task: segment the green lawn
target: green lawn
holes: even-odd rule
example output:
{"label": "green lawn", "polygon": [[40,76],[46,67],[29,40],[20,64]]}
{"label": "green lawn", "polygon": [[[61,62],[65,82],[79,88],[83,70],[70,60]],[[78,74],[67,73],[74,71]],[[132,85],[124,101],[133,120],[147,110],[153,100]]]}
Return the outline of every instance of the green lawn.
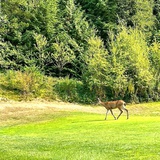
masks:
{"label": "green lawn", "polygon": [[[47,112],[42,110],[38,115],[36,111],[29,116],[31,117],[21,116],[14,111],[14,115],[6,114],[8,119],[1,119],[0,126],[0,160],[72,160],[142,160],[160,160],[160,114],[158,109],[156,113],[151,111],[154,109],[154,104],[146,105],[146,111],[145,108],[145,104],[141,105],[137,105],[140,110],[132,113],[135,109],[136,106],[130,107],[130,119],[126,121],[126,117],[125,113],[121,116],[119,120],[114,120],[110,113],[108,116],[108,120],[104,121],[104,115],[100,114],[79,112],[55,111],[51,109]],[[144,114],[150,110],[152,114],[148,115]],[[156,105],[160,107],[158,103]]]}

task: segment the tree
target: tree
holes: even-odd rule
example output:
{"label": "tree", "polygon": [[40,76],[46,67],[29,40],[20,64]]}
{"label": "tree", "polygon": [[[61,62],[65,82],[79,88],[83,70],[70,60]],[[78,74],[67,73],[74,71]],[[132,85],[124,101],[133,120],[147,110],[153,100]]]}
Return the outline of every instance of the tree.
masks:
{"label": "tree", "polygon": [[81,4],[83,10],[85,10],[86,16],[90,23],[94,24],[97,29],[98,36],[100,36],[106,44],[108,37],[108,32],[109,30],[113,30],[115,31],[117,27],[117,8],[118,8],[117,4],[117,0],[81,0],[76,0],[77,5],[78,4]]}
{"label": "tree", "polygon": [[1,14],[0,19],[0,70],[11,69],[20,69],[21,67],[25,62],[25,58],[22,54],[21,56],[21,52],[20,48],[14,46],[9,42],[6,41],[5,36],[6,35],[8,34],[8,26],[10,23],[8,18],[5,14]]}
{"label": "tree", "polygon": [[135,15],[136,11],[136,6],[135,8],[136,3],[135,0],[126,0],[120,1],[122,0],[117,0],[117,4],[118,6],[116,15],[117,13],[118,17],[118,24],[124,23],[129,27],[133,27],[134,25],[134,21],[133,23],[132,17]]}
{"label": "tree", "polygon": [[142,31],[148,36],[152,36],[151,35],[150,31],[152,31],[155,24],[155,16],[153,14],[154,3],[153,0],[136,0],[135,3],[135,15],[132,16],[132,20],[135,26]]}
{"label": "tree", "polygon": [[111,50],[111,58],[113,62],[112,65],[116,64],[116,69],[118,69],[117,65],[121,66],[123,75],[124,76],[126,77],[128,83],[128,87],[132,85],[134,87],[129,87],[127,88],[128,92],[130,92],[130,88],[134,88],[134,90],[132,89],[130,94],[133,96],[133,94],[140,97],[145,98],[146,98],[148,90],[152,85],[152,73],[150,70],[149,53],[149,49],[145,40],[145,37],[143,33],[137,29],[131,29],[133,28],[128,29],[122,25],[121,30],[117,36],[115,37],[112,36],[111,39],[110,52]]}
{"label": "tree", "polygon": [[158,0],[154,0],[154,5],[155,3],[153,13],[154,14],[156,18],[155,23],[155,27],[153,31],[152,32],[153,42],[156,37],[156,41],[160,42],[160,1]]}
{"label": "tree", "polygon": [[55,65],[57,68],[59,72],[59,76],[62,76],[62,71],[63,71],[65,66],[70,63],[72,63],[75,58],[74,52],[70,49],[69,45],[64,43],[65,42],[58,42],[58,39],[56,43],[53,43],[53,48],[54,52],[53,57],[55,61]]}
{"label": "tree", "polygon": [[104,45],[102,41],[99,37],[91,37],[88,41],[89,45],[88,49],[86,53],[83,57],[85,64],[83,70],[83,78],[84,84],[88,85],[87,86],[91,91],[92,92],[96,92],[97,97],[98,96],[105,97],[106,93],[106,88],[109,84],[109,80],[110,80],[108,76],[109,68],[109,64],[107,61],[107,57],[108,53],[106,49],[105,50]]}
{"label": "tree", "polygon": [[150,51],[151,63],[153,67],[153,71],[155,76],[155,91],[158,92],[159,92],[160,88],[160,84],[159,86],[160,82],[160,43],[156,41],[150,46]]}
{"label": "tree", "polygon": [[[72,63],[68,63],[68,61],[65,65],[65,68],[63,67],[58,67],[65,70],[65,74],[68,74],[75,77],[81,77],[82,71],[81,71],[83,64],[81,57],[84,53],[85,54],[87,46],[88,46],[88,39],[92,36],[94,36],[96,32],[92,26],[90,26],[85,17],[83,12],[80,7],[75,5],[75,1],[74,0],[70,0],[64,1],[65,0],[60,0],[59,2],[58,23],[56,30],[55,39],[53,43],[58,45],[60,48],[65,47],[62,49],[65,53],[67,50],[67,54],[69,58],[69,53],[71,54],[70,56],[73,57],[73,54],[75,58],[70,58],[72,59]],[[54,58],[53,61],[53,66],[55,63],[55,57],[57,57],[57,51],[55,52],[55,46],[51,48],[53,49],[54,48],[51,52]],[[61,54],[61,59],[63,59],[63,57],[61,53],[59,56],[59,59]],[[66,70],[66,66],[68,67]],[[63,70],[60,71],[63,72]],[[56,56],[53,55],[55,54]]]}
{"label": "tree", "polygon": [[[14,66],[19,65],[22,67],[27,66],[33,65],[37,65],[44,70],[46,56],[48,56],[48,52],[45,47],[47,46],[51,46],[52,40],[54,36],[55,30],[55,26],[57,22],[56,13],[57,15],[57,1],[55,0],[37,0],[31,1],[27,0],[9,0],[7,1],[3,1],[2,4],[2,12],[5,17],[6,15],[7,22],[4,26],[3,24],[2,32],[1,36],[5,43],[9,44],[11,50],[14,50],[14,52],[8,53],[7,52],[4,54],[4,58],[11,62],[14,61]],[[12,57],[16,56],[21,57],[20,60],[16,60]],[[13,67],[18,69],[20,67],[16,66],[18,67]],[[42,42],[46,43],[47,44],[42,44]]]}
{"label": "tree", "polygon": [[44,70],[45,62],[48,56],[48,53],[46,51],[47,41],[46,37],[40,34],[34,33],[34,38],[36,42],[35,47],[37,50],[38,51],[37,55],[36,59],[37,57],[37,66],[39,66],[43,72]]}
{"label": "tree", "polygon": [[155,93],[159,92],[159,69],[159,58],[160,24],[159,22],[160,16],[159,12],[160,0],[84,0],[5,0],[1,2],[0,29],[0,69],[6,70],[11,69],[18,70],[29,67],[35,66],[45,74],[58,77],[67,76],[77,78],[85,83],[89,90],[96,95],[118,98],[128,96],[129,98],[138,97],[145,99],[149,99],[152,88]]}

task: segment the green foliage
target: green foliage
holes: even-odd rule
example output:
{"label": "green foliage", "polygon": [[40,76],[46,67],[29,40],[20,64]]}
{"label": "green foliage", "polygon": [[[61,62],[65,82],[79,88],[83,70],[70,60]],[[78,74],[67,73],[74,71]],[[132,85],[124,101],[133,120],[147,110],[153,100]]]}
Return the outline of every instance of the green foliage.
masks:
{"label": "green foliage", "polygon": [[[158,100],[160,92],[159,89],[159,58],[160,22],[160,14],[159,10],[160,2],[156,0],[99,0],[36,0],[32,1],[28,0],[7,0],[1,2],[0,29],[0,71],[12,70],[20,74],[24,71],[26,66],[30,67],[34,66],[46,75],[57,77],[64,77],[68,76],[74,79],[78,79],[84,86],[88,89],[78,98],[74,98],[78,101],[92,102],[98,96],[109,99],[115,99],[124,98],[129,101],[150,100]],[[17,90],[26,90],[21,87],[17,86]]]}
{"label": "green foliage", "polygon": [[69,79],[67,76],[66,78],[62,78],[56,81],[54,87],[54,91],[57,95],[57,97],[64,101],[73,102],[86,103],[90,103],[92,104],[95,100],[96,97],[95,96],[94,92],[91,92],[85,84],[84,86],[84,83],[75,79]]}
{"label": "green foliage", "polygon": [[[39,97],[42,98],[44,98],[43,97],[48,99],[51,98],[51,97],[54,98],[53,93],[53,88],[52,90],[53,83],[50,79],[46,77],[41,73],[39,71],[36,67],[28,68],[29,67],[25,68],[23,72],[22,71],[18,71],[8,70],[6,74],[3,77],[3,82],[1,82],[1,85],[3,85],[3,87],[9,91],[15,91],[15,94],[17,94],[23,99],[28,100]],[[48,98],[47,97],[48,95]]]}
{"label": "green foliage", "polygon": [[57,16],[58,6],[57,1],[59,0],[49,0],[45,1],[43,0],[43,6],[46,10],[46,18],[45,16],[46,20],[46,25],[47,31],[46,29],[48,37],[52,37],[54,35],[55,31],[55,26],[57,23]]}
{"label": "green foliage", "polygon": [[116,0],[81,0],[76,0],[77,5],[78,4],[80,3],[82,7],[82,9],[86,11],[87,15],[87,18],[95,25],[98,30],[98,36],[102,36],[101,37],[106,43],[106,39],[108,36],[108,31],[110,30],[114,30],[118,27],[116,26],[117,16],[117,8],[118,8]]}
{"label": "green foliage", "polygon": [[127,26],[131,26],[132,28],[134,25],[134,21],[133,23],[132,17],[135,15],[136,11],[136,6],[135,8],[136,3],[135,0],[126,0],[120,1],[121,0],[117,1],[118,6],[117,10],[118,14],[118,19],[119,23],[123,23],[122,22],[126,24]]}
{"label": "green foliage", "polygon": [[110,66],[109,65],[106,58],[107,58],[108,53],[106,49],[104,47],[103,43],[101,39],[97,37],[93,38],[93,37],[88,40],[89,47],[85,56],[83,57],[86,65],[83,70],[83,80],[84,82],[91,91],[92,92],[96,92],[96,96],[105,96],[105,87],[108,86],[109,80],[108,71]]}
{"label": "green foliage", "polygon": [[[132,86],[131,88],[134,86],[134,95],[139,96],[137,97],[149,98],[144,96],[147,96],[145,95],[148,89],[153,87],[152,85],[153,77],[152,73],[150,69],[149,54],[149,50],[147,45],[145,41],[145,37],[142,32],[138,31],[138,29],[131,29],[129,30],[124,27],[122,27],[122,29],[119,33],[116,38],[116,40],[114,40],[114,35],[111,35],[111,51],[112,55],[111,56],[113,67],[112,69],[116,69],[115,70],[118,75],[119,72],[119,76],[117,75],[120,79],[121,80],[117,84],[122,86],[121,89],[128,92],[127,94],[131,94],[132,97],[133,95],[133,89],[129,89],[127,89],[127,82],[129,87]],[[116,84],[115,81],[114,84]]]}
{"label": "green foliage", "polygon": [[10,61],[11,64],[13,60],[13,63],[18,66],[16,67],[10,67],[10,69],[17,69],[21,68],[18,65],[21,65],[22,67],[36,65],[41,68],[44,72],[44,67],[46,63],[46,59],[48,56],[48,51],[46,51],[46,46],[48,42],[48,38],[50,42],[50,37],[52,38],[54,33],[53,29],[56,23],[57,3],[55,0],[51,1],[42,1],[44,0],[36,1],[30,1],[8,0],[10,1],[2,2],[2,10],[3,16],[2,23],[1,38],[6,42],[10,44],[13,49],[12,48],[11,53],[14,48],[15,52],[20,52],[21,62],[20,64],[18,60],[13,59],[11,55],[10,58],[6,53],[5,55]]}
{"label": "green foliage", "polygon": [[[88,45],[88,39],[93,36],[95,36],[96,32],[94,29],[94,27],[90,26],[84,15],[84,13],[81,9],[81,7],[75,5],[74,0],[68,0],[66,1],[60,0],[61,6],[60,4],[60,9],[58,13],[59,22],[58,24],[57,31],[53,47],[52,48],[53,55],[54,59],[54,66],[56,63],[56,69],[58,66],[58,72],[63,72],[66,74],[60,74],[58,73],[58,76],[61,76],[70,74],[74,76],[75,77],[81,77],[81,72],[80,68],[82,68],[83,64],[82,60],[81,59],[81,55],[85,55],[84,54]],[[65,58],[60,60],[56,58],[59,57],[67,57]],[[66,65],[71,67],[66,69]],[[57,66],[57,61],[59,61],[58,64]],[[60,47],[54,47],[56,46],[55,45]],[[59,51],[56,49],[59,48]],[[61,47],[61,52],[60,50]],[[66,58],[66,62],[65,61]]]}
{"label": "green foliage", "polygon": [[35,51],[35,55],[37,55],[36,59],[37,58],[38,59],[37,62],[37,67],[38,65],[41,69],[42,70],[44,71],[44,66],[45,62],[48,57],[48,53],[46,51],[47,41],[46,37],[40,34],[34,33],[34,38],[36,42],[35,47],[38,52]]}
{"label": "green foliage", "polygon": [[153,12],[156,18],[155,23],[155,28],[153,34],[160,43],[160,1],[156,0],[154,2],[154,7]]}
{"label": "green foliage", "polygon": [[58,41],[55,43],[53,43],[53,48],[54,52],[53,57],[55,61],[55,66],[58,68],[59,72],[59,76],[61,76],[61,73],[66,65],[70,63],[72,63],[75,58],[74,52],[72,50],[68,45],[63,43],[64,42],[58,42]]}
{"label": "green foliage", "polygon": [[155,89],[157,92],[158,94],[160,90],[160,43],[156,41],[150,46],[150,54],[151,62],[153,66],[153,72],[155,75]]}
{"label": "green foliage", "polygon": [[34,33],[34,37],[36,41],[36,48],[39,52],[43,52],[44,48],[47,44],[46,36],[45,38],[43,35]]}
{"label": "green foliage", "polygon": [[150,48],[150,53],[153,65],[154,65],[156,71],[159,72],[160,68],[160,42],[155,41],[155,43],[154,41]]}
{"label": "green foliage", "polygon": [[135,25],[136,26],[142,31],[146,33],[147,36],[151,36],[151,35],[150,31],[154,29],[153,28],[155,24],[155,16],[153,14],[153,10],[154,2],[153,0],[147,1],[149,0],[143,1],[145,0],[136,0],[135,5],[135,14],[132,18],[132,20]]}
{"label": "green foliage", "polygon": [[27,62],[26,59],[22,53],[21,55],[22,50],[18,48],[17,49],[9,42],[5,42],[5,41],[1,39],[0,44],[0,70],[12,69],[17,70],[24,66],[26,63]]}

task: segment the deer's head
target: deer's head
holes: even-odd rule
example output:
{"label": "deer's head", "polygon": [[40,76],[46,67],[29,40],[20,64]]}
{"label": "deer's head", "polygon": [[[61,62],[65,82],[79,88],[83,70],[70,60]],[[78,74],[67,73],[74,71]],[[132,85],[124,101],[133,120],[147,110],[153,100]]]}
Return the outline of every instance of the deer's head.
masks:
{"label": "deer's head", "polygon": [[98,101],[97,104],[101,104],[102,102],[98,97]]}

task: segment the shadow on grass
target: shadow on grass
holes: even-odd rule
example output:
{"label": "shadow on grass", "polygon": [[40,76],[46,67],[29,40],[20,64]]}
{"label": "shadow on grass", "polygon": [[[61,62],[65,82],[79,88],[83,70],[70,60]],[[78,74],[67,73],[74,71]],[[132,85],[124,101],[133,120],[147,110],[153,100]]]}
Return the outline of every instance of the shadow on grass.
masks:
{"label": "shadow on grass", "polygon": [[100,119],[96,119],[98,120],[95,119],[91,120],[87,120],[83,122],[106,122],[117,121],[113,119],[114,120],[110,119],[108,120]]}

